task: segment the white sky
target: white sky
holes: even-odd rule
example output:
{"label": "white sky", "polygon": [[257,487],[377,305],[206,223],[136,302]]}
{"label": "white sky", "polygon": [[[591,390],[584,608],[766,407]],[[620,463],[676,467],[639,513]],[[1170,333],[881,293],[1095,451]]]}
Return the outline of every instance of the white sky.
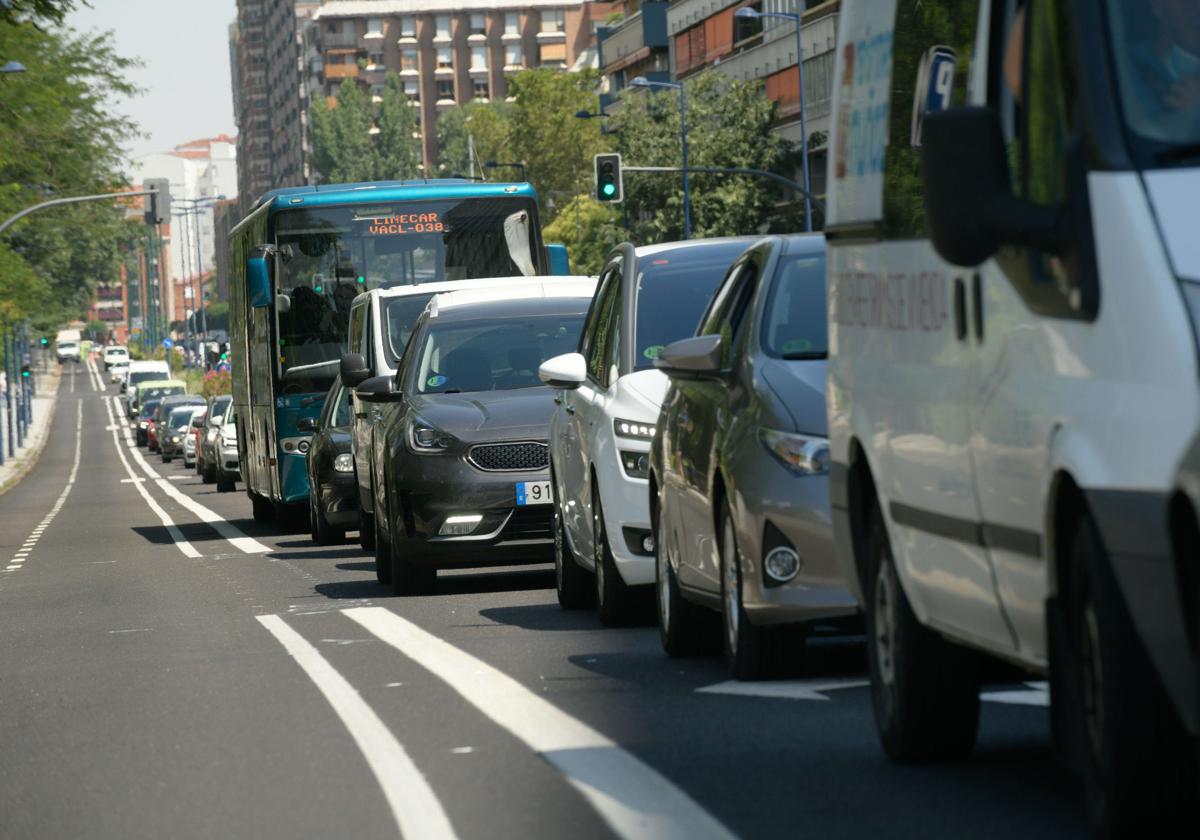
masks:
{"label": "white sky", "polygon": [[113,30],[118,53],[130,57],[140,57],[145,65],[130,76],[146,93],[131,100],[114,103],[114,110],[135,120],[148,137],[136,138],[126,151],[130,158],[168,149],[197,138],[236,133],[233,115],[227,26],[236,18],[236,0],[86,0],[92,8],[81,8],[67,17],[68,25],[77,30]]}

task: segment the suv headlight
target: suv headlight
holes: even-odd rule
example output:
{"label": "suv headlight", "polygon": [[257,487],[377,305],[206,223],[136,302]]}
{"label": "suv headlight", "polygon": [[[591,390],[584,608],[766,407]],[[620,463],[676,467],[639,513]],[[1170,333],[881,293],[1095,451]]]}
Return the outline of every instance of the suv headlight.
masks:
{"label": "suv headlight", "polygon": [[335,472],[342,473],[350,473],[354,471],[355,467],[354,461],[352,455],[348,453],[342,453],[335,457],[333,463],[333,468]]}
{"label": "suv headlight", "polygon": [[221,443],[223,447],[230,448],[236,448],[237,444],[237,440],[236,436],[223,436],[221,439]]}
{"label": "suv headlight", "polygon": [[453,440],[453,437],[420,418],[414,418],[409,425],[407,437],[410,449],[418,454],[439,454],[445,451]]}
{"label": "suv headlight", "polygon": [[654,436],[656,429],[655,424],[618,418],[614,420],[614,433],[619,437],[645,441],[650,441]]}
{"label": "suv headlight", "polygon": [[759,439],[768,452],[792,472],[798,475],[823,475],[829,472],[830,457],[828,439],[820,436],[795,434],[766,428],[759,428]]}

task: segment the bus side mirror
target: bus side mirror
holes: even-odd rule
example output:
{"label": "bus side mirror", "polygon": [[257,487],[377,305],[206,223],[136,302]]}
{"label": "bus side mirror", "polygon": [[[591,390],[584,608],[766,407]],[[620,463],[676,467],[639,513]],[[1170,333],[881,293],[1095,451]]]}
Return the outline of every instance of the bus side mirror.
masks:
{"label": "bus side mirror", "polygon": [[926,211],[932,243],[938,254],[953,265],[971,267],[991,258],[1002,245],[1022,245],[1054,253],[1062,250],[1061,208],[1040,205],[1020,199],[1013,193],[1004,138],[996,111],[983,107],[959,107],[925,115],[921,139],[921,168]]}
{"label": "bus side mirror", "polygon": [[570,275],[570,268],[569,253],[567,248],[564,244],[558,243],[552,243],[545,246],[548,258],[551,275],[561,276]]}
{"label": "bus side mirror", "polygon": [[266,257],[250,257],[246,264],[246,271],[249,303],[252,308],[259,308],[269,306],[271,302],[271,287],[268,261]]}

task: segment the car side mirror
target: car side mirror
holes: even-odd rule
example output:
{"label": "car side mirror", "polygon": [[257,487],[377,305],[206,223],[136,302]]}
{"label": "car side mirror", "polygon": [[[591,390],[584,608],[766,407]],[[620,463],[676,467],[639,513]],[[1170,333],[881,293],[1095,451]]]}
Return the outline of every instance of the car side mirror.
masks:
{"label": "car side mirror", "polygon": [[926,211],[932,243],[938,254],[952,264],[965,267],[975,266],[994,255],[1003,244],[1024,245],[1057,254],[1065,245],[1061,224],[1062,208],[1039,205],[1020,199],[1013,194],[1003,134],[995,110],[984,107],[959,107],[925,115],[921,139],[921,167]]}
{"label": "car side mirror", "polygon": [[403,397],[403,392],[395,390],[393,377],[389,375],[368,378],[355,388],[355,395],[360,401],[375,403],[400,401]]}
{"label": "car side mirror", "polygon": [[249,303],[252,308],[259,308],[269,306],[271,302],[271,284],[268,258],[261,256],[247,258],[246,269]]}
{"label": "car side mirror", "polygon": [[312,434],[318,432],[318,427],[316,419],[312,417],[302,417],[297,423],[297,429],[299,432]]}
{"label": "car side mirror", "polygon": [[672,343],[663,348],[654,361],[655,367],[674,379],[724,379],[722,336],[714,334],[683,339]]}
{"label": "car side mirror", "polygon": [[350,388],[355,388],[370,376],[370,371],[363,356],[358,353],[347,353],[342,355],[339,364],[339,372],[343,385]]}
{"label": "car side mirror", "polygon": [[542,382],[551,387],[558,390],[575,390],[586,380],[586,361],[580,353],[566,353],[548,360],[540,365],[538,375]]}

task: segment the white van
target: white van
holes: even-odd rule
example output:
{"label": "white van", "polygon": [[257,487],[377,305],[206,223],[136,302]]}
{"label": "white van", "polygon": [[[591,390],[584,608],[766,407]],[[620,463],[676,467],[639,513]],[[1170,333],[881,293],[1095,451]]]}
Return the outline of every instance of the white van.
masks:
{"label": "white van", "polygon": [[900,761],[964,756],[974,743],[979,707],[979,653],[1049,675],[1055,745],[1085,777],[1090,818],[1105,833],[1144,832],[1196,790],[1200,597],[1195,503],[1175,488],[1177,471],[1200,422],[1200,239],[1195,230],[1195,196],[1200,190],[1200,105],[1172,92],[1200,67],[1179,42],[1200,37],[1195,5],[1139,0],[926,0],[922,3],[879,0],[842,5],[827,190],[830,339],[828,395],[835,529],[841,563],[866,613],[869,663],[877,724],[885,751]]}
{"label": "white van", "polygon": [[146,360],[130,361],[127,373],[122,382],[127,415],[132,418],[136,416],[138,406],[137,393],[137,386],[139,382],[170,379],[170,371],[168,363],[164,361]]}

